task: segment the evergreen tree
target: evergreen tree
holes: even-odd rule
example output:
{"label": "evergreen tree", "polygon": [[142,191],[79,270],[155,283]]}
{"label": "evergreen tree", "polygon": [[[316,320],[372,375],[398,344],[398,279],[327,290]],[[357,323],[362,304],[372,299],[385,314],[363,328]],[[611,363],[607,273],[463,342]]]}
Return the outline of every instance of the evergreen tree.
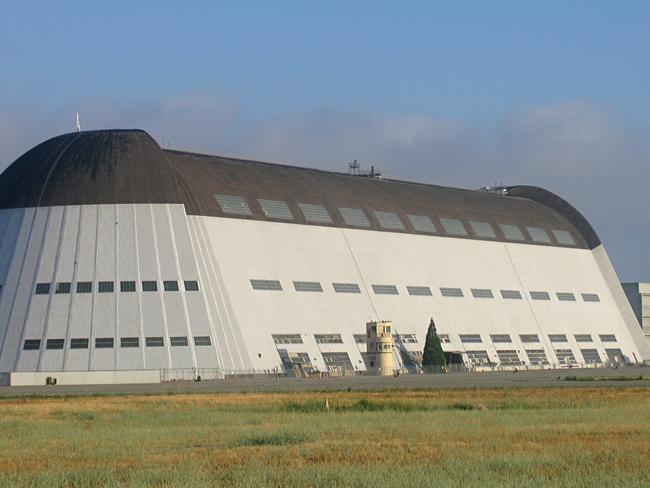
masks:
{"label": "evergreen tree", "polygon": [[423,361],[422,365],[425,370],[432,370],[436,367],[445,367],[446,363],[440,340],[437,334],[436,327],[432,318],[428,328],[423,354]]}

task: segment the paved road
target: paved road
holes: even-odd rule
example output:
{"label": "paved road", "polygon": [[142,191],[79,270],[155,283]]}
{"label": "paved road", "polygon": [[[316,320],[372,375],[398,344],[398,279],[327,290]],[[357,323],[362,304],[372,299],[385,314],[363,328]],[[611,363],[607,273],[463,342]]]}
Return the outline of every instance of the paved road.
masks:
{"label": "paved road", "polygon": [[[164,383],[160,384],[96,385],[0,387],[0,397],[79,395],[196,393],[274,392],[352,390],[417,389],[495,388],[550,387],[643,387],[650,388],[650,380],[619,381],[615,378],[642,375],[650,379],[650,368],[628,367],[616,369],[583,369],[504,372],[460,373],[429,375],[404,375],[396,378],[390,377],[359,376],[351,377],[312,379],[283,378]],[[603,376],[613,379],[602,381],[566,381],[565,376]]]}

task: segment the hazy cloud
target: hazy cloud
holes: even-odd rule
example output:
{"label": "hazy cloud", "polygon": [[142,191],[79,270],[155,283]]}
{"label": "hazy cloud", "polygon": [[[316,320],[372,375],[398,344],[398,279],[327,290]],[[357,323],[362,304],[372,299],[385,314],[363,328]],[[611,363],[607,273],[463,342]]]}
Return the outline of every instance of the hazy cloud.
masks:
{"label": "hazy cloud", "polygon": [[255,123],[244,113],[235,99],[224,94],[192,93],[159,101],[127,106],[114,103],[87,101],[43,114],[27,107],[0,107],[0,162],[8,163],[35,144],[55,134],[69,131],[73,126],[75,110],[81,111],[83,128],[138,127],[147,130],[159,141],[169,141],[173,147],[220,154],[226,154],[342,171],[352,159],[358,159],[365,168],[372,164],[392,177],[468,187],[474,187],[501,181],[507,184],[534,184],[555,191],[578,207],[595,226],[624,280],[650,279],[650,263],[645,256],[645,243],[650,240],[650,212],[644,196],[646,183],[650,176],[650,132],[595,104],[584,101],[570,101],[543,106],[526,108],[511,114],[490,129],[450,120],[439,120],[418,114],[387,116],[363,110],[318,109],[309,112],[286,114]]}

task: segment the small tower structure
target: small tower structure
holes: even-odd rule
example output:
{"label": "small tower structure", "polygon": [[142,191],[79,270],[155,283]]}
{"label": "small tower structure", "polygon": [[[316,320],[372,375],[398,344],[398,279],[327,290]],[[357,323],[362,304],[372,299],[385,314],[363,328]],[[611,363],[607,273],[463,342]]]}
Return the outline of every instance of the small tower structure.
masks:
{"label": "small tower structure", "polygon": [[369,356],[369,364],[368,373],[374,375],[389,376],[393,375],[393,349],[392,326],[391,321],[371,321],[366,324],[367,348],[367,352]]}

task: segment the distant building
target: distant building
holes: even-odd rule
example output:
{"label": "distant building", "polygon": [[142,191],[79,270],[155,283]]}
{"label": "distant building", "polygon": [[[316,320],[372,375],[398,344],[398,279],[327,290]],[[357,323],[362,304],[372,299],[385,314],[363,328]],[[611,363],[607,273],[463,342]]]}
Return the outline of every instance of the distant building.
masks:
{"label": "distant building", "polygon": [[650,343],[650,283],[645,283],[634,282],[630,283],[622,283],[623,289],[642,329],[646,338]]}

